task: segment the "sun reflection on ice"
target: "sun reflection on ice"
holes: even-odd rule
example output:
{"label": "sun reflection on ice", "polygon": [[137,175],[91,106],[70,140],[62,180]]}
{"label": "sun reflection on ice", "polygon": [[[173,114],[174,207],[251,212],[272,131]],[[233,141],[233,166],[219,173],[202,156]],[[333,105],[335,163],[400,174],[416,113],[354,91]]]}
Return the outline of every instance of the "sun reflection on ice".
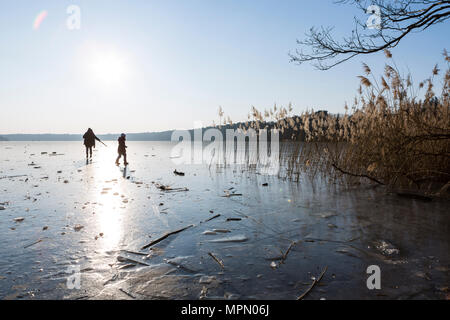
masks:
{"label": "sun reflection on ice", "polygon": [[97,208],[96,219],[100,232],[98,236],[98,240],[105,251],[116,249],[120,243],[123,233],[123,217],[126,213],[126,201],[123,196],[124,192],[119,169],[114,165],[114,156],[110,149],[102,149],[96,156],[95,162],[96,162],[95,180],[99,183],[96,199],[97,203],[101,205]]}

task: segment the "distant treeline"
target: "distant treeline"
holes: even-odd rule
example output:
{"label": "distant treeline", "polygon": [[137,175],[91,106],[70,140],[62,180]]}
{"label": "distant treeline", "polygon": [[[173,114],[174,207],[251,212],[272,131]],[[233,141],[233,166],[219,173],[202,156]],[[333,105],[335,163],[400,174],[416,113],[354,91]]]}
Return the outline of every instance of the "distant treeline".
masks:
{"label": "distant treeline", "polygon": [[[83,141],[82,134],[9,134],[0,136],[0,141]],[[213,128],[218,129],[222,132],[224,139],[226,138],[226,130],[231,129],[236,130],[240,128],[245,130],[251,128],[257,131],[264,128],[268,130],[274,129],[275,127],[280,128],[280,124],[276,122],[268,122],[260,121],[257,126],[255,121],[249,121],[247,122],[241,122],[213,127],[212,126],[203,128],[203,131]],[[127,133],[127,141],[170,141],[174,130],[169,131],[141,133]],[[295,130],[289,127],[285,127],[279,133],[281,140],[290,140],[305,141],[305,134],[304,130]],[[116,141],[121,134],[104,134],[98,136],[101,140],[108,141]],[[328,113],[325,111],[319,111],[314,114],[324,119],[328,118]],[[304,120],[296,116],[290,118],[298,124],[303,124]],[[194,130],[189,130],[192,138],[194,137]]]}
{"label": "distant treeline", "polygon": [[[82,134],[8,134],[6,135],[0,136],[0,141],[83,141]],[[127,134],[127,140],[132,141],[168,141],[171,139],[171,135],[173,131],[166,131],[162,132],[140,133],[133,133]],[[113,141],[117,140],[120,134],[105,134],[97,136],[102,140],[107,141]]]}

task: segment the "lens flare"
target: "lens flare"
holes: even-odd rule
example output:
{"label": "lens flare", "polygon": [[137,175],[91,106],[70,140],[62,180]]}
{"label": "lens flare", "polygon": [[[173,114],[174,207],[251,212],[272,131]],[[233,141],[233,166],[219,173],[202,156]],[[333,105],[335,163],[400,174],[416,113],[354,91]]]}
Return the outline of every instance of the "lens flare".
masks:
{"label": "lens flare", "polygon": [[49,13],[45,10],[44,10],[40,12],[36,17],[33,24],[33,28],[34,30],[38,30],[40,26],[47,16],[48,14]]}

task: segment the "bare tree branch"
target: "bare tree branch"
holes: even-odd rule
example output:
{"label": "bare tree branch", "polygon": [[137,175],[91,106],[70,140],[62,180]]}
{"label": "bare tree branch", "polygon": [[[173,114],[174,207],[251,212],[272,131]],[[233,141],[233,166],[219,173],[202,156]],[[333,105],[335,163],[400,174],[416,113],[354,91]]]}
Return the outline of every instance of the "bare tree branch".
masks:
{"label": "bare tree branch", "polygon": [[[326,70],[360,55],[370,54],[397,46],[403,38],[414,32],[421,32],[433,25],[444,22],[450,18],[450,1],[430,0],[375,0],[371,1],[365,0],[337,0],[337,4],[350,4],[355,6],[366,14],[374,14],[380,24],[374,25],[378,28],[370,28],[366,22],[362,22],[355,17],[355,27],[350,36],[338,41],[332,35],[333,28],[329,27],[311,28],[305,39],[296,41],[300,48],[290,55],[291,61],[300,64],[310,61],[317,69]],[[374,8],[379,8],[379,15],[375,10],[367,12],[368,8]]]}

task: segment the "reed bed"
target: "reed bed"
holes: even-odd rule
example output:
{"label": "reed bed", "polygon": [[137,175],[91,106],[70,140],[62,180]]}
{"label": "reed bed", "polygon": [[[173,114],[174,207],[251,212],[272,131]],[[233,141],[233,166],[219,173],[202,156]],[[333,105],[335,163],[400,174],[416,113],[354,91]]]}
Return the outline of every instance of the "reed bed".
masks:
{"label": "reed bed", "polygon": [[[257,132],[262,129],[278,129],[283,142],[280,146],[281,175],[298,181],[303,174],[313,176],[320,174],[334,180],[339,179],[348,183],[358,183],[367,182],[394,187],[406,187],[446,194],[450,185],[450,122],[449,113],[450,71],[450,58],[445,50],[443,54],[446,68],[443,72],[436,64],[429,78],[414,86],[411,75],[402,76],[398,69],[388,49],[385,53],[387,60],[383,74],[377,78],[368,65],[363,64],[364,75],[359,76],[361,84],[352,106],[345,106],[345,114],[330,114],[325,111],[308,110],[297,116],[292,115],[292,104],[286,108],[275,106],[268,110],[260,111],[253,106],[248,116],[248,121],[234,124],[230,118],[225,116],[221,107],[219,111],[220,122],[218,127],[233,127],[245,131],[251,128]],[[440,94],[435,94],[435,82],[440,78]]]}

